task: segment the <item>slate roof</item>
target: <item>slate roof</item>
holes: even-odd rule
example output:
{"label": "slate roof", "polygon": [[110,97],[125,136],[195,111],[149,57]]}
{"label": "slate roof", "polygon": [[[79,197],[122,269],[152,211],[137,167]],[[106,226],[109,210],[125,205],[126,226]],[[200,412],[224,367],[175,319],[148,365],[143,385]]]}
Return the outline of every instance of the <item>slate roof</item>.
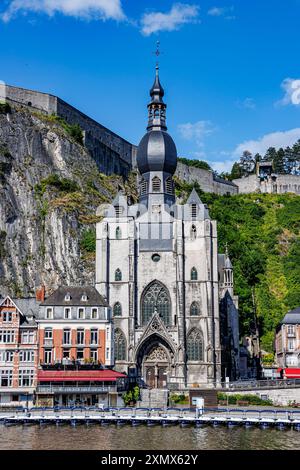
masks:
{"label": "slate roof", "polygon": [[288,312],[285,316],[281,322],[281,324],[300,324],[300,307],[297,308]]}
{"label": "slate roof", "polygon": [[37,298],[23,298],[19,299],[15,298],[12,298],[13,302],[14,302],[21,312],[26,318],[26,320],[22,322],[20,326],[23,327],[33,326],[33,327],[37,326],[36,319],[38,316],[40,303],[35,299]]}
{"label": "slate roof", "polygon": [[[108,305],[107,301],[103,298],[95,288],[90,286],[77,286],[72,287],[60,287],[51,294],[40,306],[101,306],[107,307]],[[66,302],[65,295],[70,294],[71,300]],[[87,296],[87,301],[82,301],[81,299],[84,294]]]}

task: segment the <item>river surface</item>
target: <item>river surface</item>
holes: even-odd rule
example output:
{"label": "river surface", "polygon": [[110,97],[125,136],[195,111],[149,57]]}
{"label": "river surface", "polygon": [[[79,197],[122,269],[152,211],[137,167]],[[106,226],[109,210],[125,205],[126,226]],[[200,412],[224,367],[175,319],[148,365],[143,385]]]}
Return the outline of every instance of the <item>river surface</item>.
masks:
{"label": "river surface", "polygon": [[126,426],[119,428],[113,425],[105,427],[97,425],[71,427],[67,425],[58,427],[52,425],[41,427],[37,425],[25,427],[21,426],[6,427],[0,424],[0,450],[7,450],[120,450],[231,450],[266,450],[281,449],[300,450],[300,432],[290,430],[282,431],[276,429],[262,430],[258,428],[245,429],[237,427],[232,429],[207,427],[199,429],[174,427],[164,428],[159,426],[150,428],[145,426],[134,427]]}

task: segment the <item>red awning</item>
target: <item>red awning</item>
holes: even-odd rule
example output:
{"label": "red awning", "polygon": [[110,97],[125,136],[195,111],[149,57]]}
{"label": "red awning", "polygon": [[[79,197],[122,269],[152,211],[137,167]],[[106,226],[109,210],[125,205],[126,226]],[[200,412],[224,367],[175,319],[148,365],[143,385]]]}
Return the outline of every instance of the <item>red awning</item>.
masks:
{"label": "red awning", "polygon": [[300,378],[300,368],[286,368],[284,372],[286,378]]}
{"label": "red awning", "polygon": [[80,381],[85,382],[115,382],[119,378],[126,378],[126,375],[112,370],[80,370],[66,371],[62,370],[58,371],[48,370],[39,370],[37,376],[38,374],[38,382],[61,382],[72,381],[76,382]]}

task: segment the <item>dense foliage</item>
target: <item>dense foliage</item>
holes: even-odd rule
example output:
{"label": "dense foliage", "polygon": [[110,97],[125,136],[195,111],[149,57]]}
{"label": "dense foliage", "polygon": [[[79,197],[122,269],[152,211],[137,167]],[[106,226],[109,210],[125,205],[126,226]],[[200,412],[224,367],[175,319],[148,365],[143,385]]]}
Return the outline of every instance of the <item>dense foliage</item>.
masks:
{"label": "dense foliage", "polygon": [[90,229],[85,230],[82,235],[80,242],[80,246],[83,251],[90,253],[95,253],[96,251],[96,233],[94,228],[90,228]]}
{"label": "dense foliage", "polygon": [[[204,193],[196,187],[202,202],[208,205],[211,218],[217,220],[218,226],[219,252],[224,252],[226,243],[228,243],[229,253],[234,266],[235,292],[239,297],[241,334],[249,334],[255,323],[257,317],[262,343],[262,348],[268,352],[272,353],[275,328],[288,310],[300,306],[300,197],[292,194],[277,195],[265,194],[256,194],[229,196],[219,196],[212,194]],[[176,179],[176,194],[185,200],[193,187]]]}
{"label": "dense foliage", "polygon": [[273,402],[269,399],[265,400],[256,395],[246,394],[240,394],[228,395],[227,397],[226,393],[219,392],[217,395],[218,397],[218,401],[225,402],[229,404],[230,405],[237,405],[240,403],[246,403],[250,405],[265,406],[272,406]]}
{"label": "dense foliage", "polygon": [[0,114],[7,114],[11,112],[11,108],[9,104],[4,102],[0,102]]}
{"label": "dense foliage", "polygon": [[206,170],[211,171],[212,169],[208,163],[204,161],[198,160],[194,160],[181,157],[180,158],[179,156],[178,161],[188,166]]}

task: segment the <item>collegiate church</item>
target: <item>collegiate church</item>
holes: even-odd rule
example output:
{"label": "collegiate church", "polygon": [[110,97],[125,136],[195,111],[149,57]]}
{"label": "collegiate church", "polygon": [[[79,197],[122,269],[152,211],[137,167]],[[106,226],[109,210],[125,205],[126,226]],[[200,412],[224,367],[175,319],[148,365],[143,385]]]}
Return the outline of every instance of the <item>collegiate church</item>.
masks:
{"label": "collegiate church", "polygon": [[182,205],[176,203],[173,178],[177,164],[177,152],[175,144],[166,127],[166,106],[157,66],[155,80],[150,92],[151,100],[148,106],[149,119],[146,133],[138,146],[137,161],[140,178],[138,204],[130,205],[123,194],[119,193],[111,205],[98,208],[98,214],[103,216],[97,227],[96,288],[107,300],[112,309],[115,332],[115,350],[116,370],[124,372],[153,388],[183,388],[204,385],[214,385],[228,376],[233,380],[239,377],[239,340],[237,299],[233,292],[233,269],[228,254],[218,254],[217,224],[211,219],[207,208],[201,201],[196,191],[192,191],[186,203]]}

